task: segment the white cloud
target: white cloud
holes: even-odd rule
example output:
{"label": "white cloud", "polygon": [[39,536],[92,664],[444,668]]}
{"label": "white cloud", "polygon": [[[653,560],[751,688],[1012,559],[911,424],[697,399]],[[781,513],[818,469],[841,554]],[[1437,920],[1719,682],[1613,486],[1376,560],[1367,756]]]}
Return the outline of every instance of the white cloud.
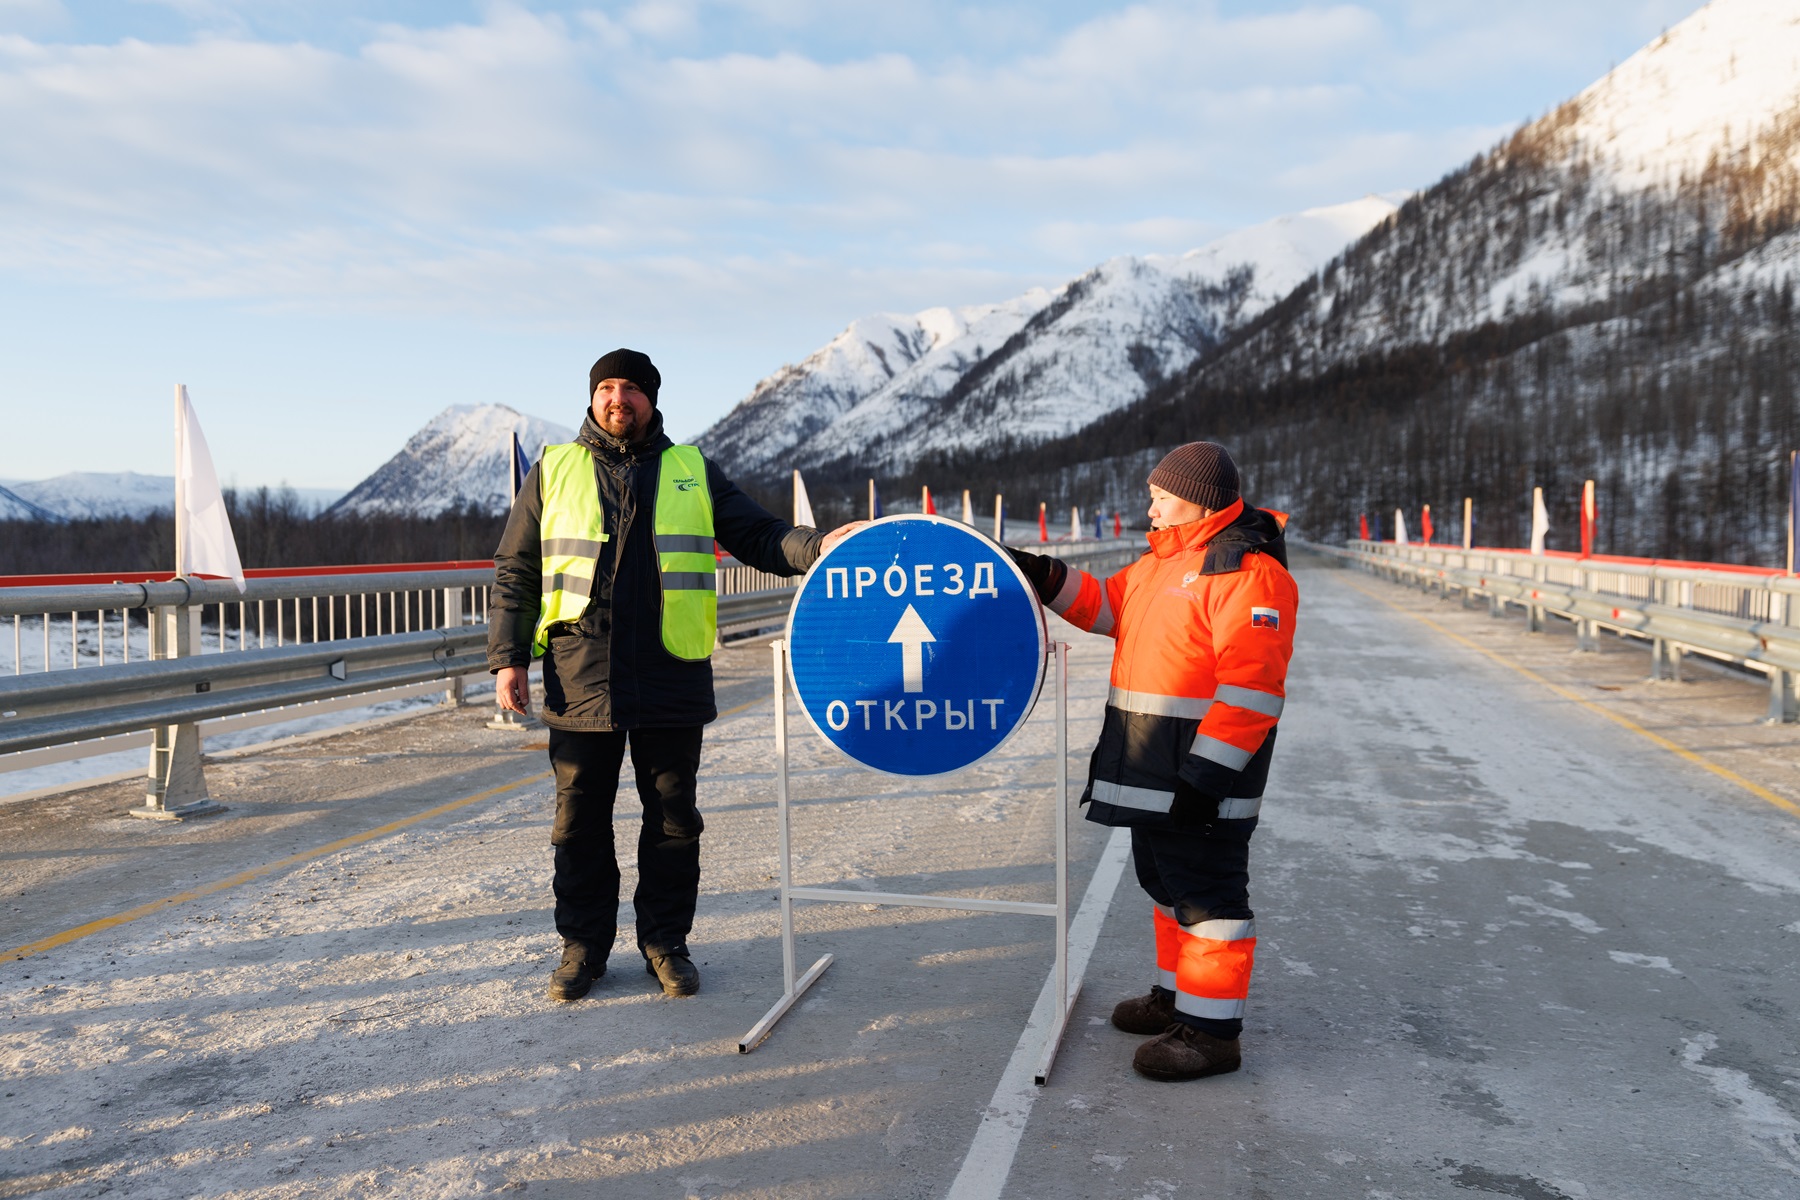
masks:
{"label": "white cloud", "polygon": [[[565,14],[494,3],[475,20],[423,28],[339,22],[328,37],[259,33],[268,5],[183,1],[190,37],[68,37],[59,7],[0,0],[0,30],[39,20],[29,33],[0,33],[0,170],[0,291],[79,284],[116,296],[196,298],[280,311],[464,320],[518,329],[728,330],[744,350],[741,388],[861,313],[993,300],[1066,278],[1117,252],[1178,251],[1273,214],[1426,183],[1589,79],[1586,73],[1497,115],[1485,99],[1532,63],[1577,61],[1582,50],[1544,32],[1562,23],[1591,32],[1643,0],[1609,0],[1563,18],[1547,0],[1443,10],[1396,0],[1231,14],[1206,0],[1136,4],[1059,25],[1053,8],[926,4],[917,10],[875,0],[661,0]],[[758,32],[756,48],[719,41],[719,27]]]}

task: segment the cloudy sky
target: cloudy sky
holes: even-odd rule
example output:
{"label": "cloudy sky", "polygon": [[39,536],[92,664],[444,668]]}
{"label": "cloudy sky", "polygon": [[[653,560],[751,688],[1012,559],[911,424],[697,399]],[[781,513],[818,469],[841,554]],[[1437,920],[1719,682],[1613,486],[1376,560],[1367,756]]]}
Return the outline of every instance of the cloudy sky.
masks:
{"label": "cloudy sky", "polygon": [[1115,253],[1183,252],[1244,224],[1373,192],[1422,186],[1590,82],[1696,7],[1694,0],[1379,0],[1333,5],[1186,0],[1125,5],[867,0],[662,0],[606,5],[310,0],[0,0],[0,479],[36,479],[70,470],[172,471],[171,385],[188,383],[223,477],[243,485],[352,486],[446,405],[495,401],[572,425],[580,416],[588,362],[616,344],[644,348],[660,363],[671,433],[695,435],[770,372],[811,352],[860,314],[992,301],[1069,278]]}

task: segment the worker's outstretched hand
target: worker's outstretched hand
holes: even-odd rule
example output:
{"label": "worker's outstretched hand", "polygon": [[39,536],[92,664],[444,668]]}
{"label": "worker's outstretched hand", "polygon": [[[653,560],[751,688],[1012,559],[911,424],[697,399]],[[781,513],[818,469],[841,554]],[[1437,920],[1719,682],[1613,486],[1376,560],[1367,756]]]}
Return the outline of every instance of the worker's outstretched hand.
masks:
{"label": "worker's outstretched hand", "polygon": [[826,534],[821,549],[821,554],[828,552],[842,540],[870,523],[866,521],[854,521],[838,527]]}

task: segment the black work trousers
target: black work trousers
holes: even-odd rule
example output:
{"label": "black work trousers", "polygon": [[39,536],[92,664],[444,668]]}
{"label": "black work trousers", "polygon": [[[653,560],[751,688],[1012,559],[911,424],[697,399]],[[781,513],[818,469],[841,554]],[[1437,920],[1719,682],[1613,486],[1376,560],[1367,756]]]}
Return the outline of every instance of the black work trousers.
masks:
{"label": "black work trousers", "polygon": [[[1138,881],[1155,903],[1173,911],[1177,922],[1186,927],[1210,920],[1248,920],[1254,917],[1248,894],[1249,843],[1259,818],[1215,819],[1185,830],[1166,830],[1137,827],[1132,830],[1133,861]],[[1235,1039],[1242,1033],[1242,1018],[1210,1019],[1178,1012],[1176,1019],[1218,1038]]]}
{"label": "black work trousers", "polygon": [[549,753],[557,784],[555,821],[553,826],[555,922],[565,944],[586,946],[590,963],[604,963],[616,937],[621,876],[615,853],[613,811],[625,749],[629,746],[643,813],[637,841],[638,884],[633,898],[637,943],[645,957],[688,953],[686,941],[694,920],[700,872],[699,836],[704,826],[695,804],[695,782],[700,760],[703,726],[604,732],[549,730]]}

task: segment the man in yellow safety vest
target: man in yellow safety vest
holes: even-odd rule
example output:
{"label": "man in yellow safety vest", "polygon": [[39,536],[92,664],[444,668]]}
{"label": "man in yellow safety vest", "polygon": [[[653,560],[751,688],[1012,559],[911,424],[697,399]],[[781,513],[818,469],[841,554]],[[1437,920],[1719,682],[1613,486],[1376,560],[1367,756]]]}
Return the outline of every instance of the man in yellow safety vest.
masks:
{"label": "man in yellow safety vest", "polygon": [[625,751],[629,748],[644,813],[637,846],[636,938],[648,970],[670,996],[694,995],[700,982],[686,940],[694,921],[700,871],[699,838],[704,826],[694,795],[704,725],[716,718],[710,659],[716,636],[715,541],[747,565],[779,575],[800,575],[853,524],[826,534],[785,524],[741,491],[695,447],[672,444],[657,406],[661,375],[646,354],[621,348],[601,357],[589,371],[589,409],[575,443],[548,446],[521,486],[496,553],[488,654],[501,706],[525,716],[531,710],[527,670],[537,656],[543,659],[543,712],[558,792],[553,826],[555,919],[564,950],[548,990],[554,1000],[579,1000],[602,974],[617,931],[620,874],[614,850],[612,811]]}

